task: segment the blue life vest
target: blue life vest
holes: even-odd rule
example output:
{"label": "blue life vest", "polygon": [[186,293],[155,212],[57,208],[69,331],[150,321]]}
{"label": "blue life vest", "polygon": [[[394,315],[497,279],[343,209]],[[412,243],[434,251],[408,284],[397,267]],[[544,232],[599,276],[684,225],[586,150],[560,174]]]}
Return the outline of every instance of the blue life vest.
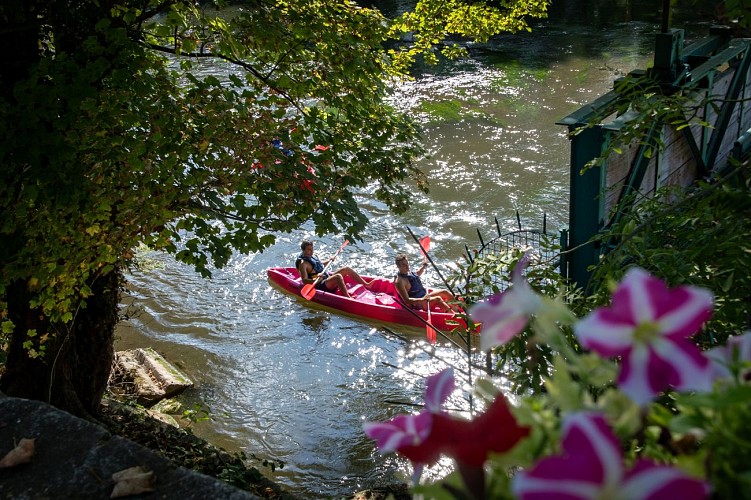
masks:
{"label": "blue life vest", "polygon": [[[306,257],[302,253],[296,258],[295,265],[299,272],[301,262],[304,261],[310,263],[313,268],[313,272],[309,274],[309,278],[314,279],[324,270],[324,266],[319,259],[314,256]],[[329,273],[327,272],[322,277],[321,281],[323,281],[329,277]]]}
{"label": "blue life vest", "polygon": [[407,295],[411,298],[419,298],[424,297],[427,293],[427,291],[423,285],[419,276],[417,276],[413,271],[408,274],[397,273],[397,276],[408,280],[410,284],[410,288]]}

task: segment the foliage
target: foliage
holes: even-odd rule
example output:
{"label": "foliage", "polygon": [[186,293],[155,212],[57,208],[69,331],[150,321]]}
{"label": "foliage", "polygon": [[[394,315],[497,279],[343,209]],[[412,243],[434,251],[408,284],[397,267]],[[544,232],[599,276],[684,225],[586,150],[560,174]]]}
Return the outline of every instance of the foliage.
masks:
{"label": "foliage", "polygon": [[[646,498],[661,491],[681,491],[681,498],[707,498],[710,490],[720,498],[733,498],[749,489],[748,434],[745,423],[751,409],[748,369],[751,365],[751,331],[735,338],[727,347],[702,353],[697,346],[682,346],[703,368],[685,370],[683,356],[661,346],[664,341],[683,341],[695,333],[707,315],[708,291],[687,285],[671,288],[638,268],[632,268],[613,294],[612,306],[594,309],[580,321],[558,297],[552,312],[541,297],[541,307],[527,316],[536,343],[545,343],[555,352],[554,367],[543,388],[533,388],[511,408],[514,419],[507,438],[519,439],[518,425],[530,431],[514,447],[502,453],[486,455],[484,474],[468,474],[468,465],[447,446],[439,451],[457,460],[457,471],[438,483],[415,486],[415,491],[433,498],[534,498],[543,492],[550,498],[571,498],[567,492],[577,492],[575,498],[614,497],[621,492],[625,498]],[[475,385],[476,398],[491,407],[504,397],[495,380],[481,379]],[[441,426],[431,430],[417,421],[407,428],[419,431],[406,450],[442,440],[431,432],[441,432]],[[570,332],[592,351],[587,353],[571,345]],[[379,444],[391,442],[399,454],[404,446],[379,435]],[[631,353],[614,356],[614,347],[632,349]],[[424,457],[407,454],[418,469]],[[518,281],[494,305],[499,308]],[[633,354],[648,345],[650,356]],[[468,428],[480,424],[481,416],[473,418]],[[643,378],[639,373],[642,369],[655,374]],[[436,405],[426,403],[426,412]],[[425,397],[431,402],[429,386]],[[463,441],[454,434],[452,440]]]}
{"label": "foliage", "polygon": [[[438,59],[434,46],[451,35],[462,37],[474,37],[477,41],[484,42],[494,35],[505,32],[514,33],[521,31],[531,31],[527,20],[531,18],[543,18],[547,16],[548,0],[514,0],[499,2],[494,6],[494,2],[454,0],[418,0],[413,11],[405,13],[391,24],[389,36],[396,37],[409,34],[412,41],[411,45],[390,51],[395,71],[404,72],[417,56],[422,56],[429,63],[435,63]],[[440,46],[440,54],[452,58],[465,55],[467,50],[454,43]]]}
{"label": "foliage", "polygon": [[[750,327],[751,307],[748,301],[751,291],[751,248],[747,237],[751,232],[751,177],[747,166],[737,166],[721,177],[708,181],[702,181],[693,190],[683,193],[664,189],[652,198],[641,201],[636,209],[625,214],[621,221],[598,238],[603,245],[614,243],[595,269],[593,279],[596,284],[595,289],[605,290],[609,281],[619,279],[627,265],[636,265],[660,274],[669,284],[693,284],[703,286],[713,291],[716,297],[717,309],[706,332],[696,339],[706,347],[724,343],[728,335],[737,335]],[[600,293],[599,303],[604,299]]]}
{"label": "foliage", "polygon": [[188,409],[184,409],[182,413],[182,418],[186,420],[194,423],[198,423],[202,421],[212,420],[212,415],[210,409],[204,406],[200,403],[195,403],[193,407]]}
{"label": "foliage", "polygon": [[[282,2],[277,6],[262,4],[227,17],[215,9],[198,10],[189,2],[151,2],[139,7],[123,1],[110,10],[91,13],[102,17],[90,26],[54,25],[40,33],[48,43],[42,57],[15,89],[16,100],[2,101],[4,183],[0,194],[6,214],[0,229],[12,242],[3,264],[3,283],[24,278],[39,295],[35,302],[53,319],[71,321],[75,303],[90,292],[80,284],[91,275],[127,261],[138,243],[169,251],[207,276],[210,265],[223,266],[234,249],[244,252],[260,251],[274,242],[274,232],[289,231],[312,218],[318,233],[362,230],[366,223],[355,201],[355,190],[376,181],[376,195],[396,210],[404,210],[409,188],[400,181],[411,176],[424,188],[424,177],[409,161],[420,153],[415,127],[381,102],[389,90],[381,77],[390,62],[380,56],[387,21],[376,11],[338,2]],[[202,72],[207,59],[229,62],[226,79]],[[83,42],[68,54],[53,42],[73,31]],[[424,13],[407,16],[438,41],[427,25],[428,1]],[[60,116],[48,134],[38,128],[50,116]],[[468,34],[473,28],[453,18],[453,28]],[[281,139],[285,149],[273,146],[273,139]],[[456,5],[439,13],[449,16]]]}
{"label": "foliage", "polygon": [[[404,77],[409,63],[453,33],[485,39],[495,32],[525,28],[527,15],[544,15],[546,2],[519,0],[494,9],[477,3],[424,0],[398,20],[386,20],[379,11],[346,1],[294,0],[252,2],[241,8],[227,8],[224,1],[203,8],[191,0],[163,0],[96,2],[34,0],[0,5],[0,41],[10,49],[8,62],[0,67],[0,199],[3,215],[0,230],[4,243],[0,263],[0,305],[13,293],[27,306],[12,319],[2,313],[3,332],[27,346],[26,353],[41,357],[46,341],[58,333],[85,332],[89,325],[72,326],[95,292],[96,281],[133,263],[133,249],[142,244],[171,253],[207,277],[212,266],[225,266],[233,252],[260,252],[274,243],[276,235],[308,225],[318,234],[342,232],[355,237],[368,223],[357,204],[357,193],[366,188],[395,212],[406,210],[411,191],[427,189],[424,175],[412,162],[423,152],[415,124],[385,103],[392,77]],[[388,49],[386,43],[408,30],[417,38],[414,44]]]}

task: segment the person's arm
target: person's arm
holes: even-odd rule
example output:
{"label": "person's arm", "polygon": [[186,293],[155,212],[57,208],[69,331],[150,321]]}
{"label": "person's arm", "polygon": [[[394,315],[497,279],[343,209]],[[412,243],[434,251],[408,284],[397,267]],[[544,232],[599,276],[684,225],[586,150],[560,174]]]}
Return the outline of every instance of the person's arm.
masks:
{"label": "person's arm", "polygon": [[308,268],[312,270],[312,266],[308,263],[304,261],[302,261],[298,269],[301,279],[304,284],[309,284],[315,281],[309,277],[309,273]]}
{"label": "person's arm", "polygon": [[421,266],[417,272],[414,273],[418,276],[421,276],[424,272],[427,267],[427,262],[423,262]]}

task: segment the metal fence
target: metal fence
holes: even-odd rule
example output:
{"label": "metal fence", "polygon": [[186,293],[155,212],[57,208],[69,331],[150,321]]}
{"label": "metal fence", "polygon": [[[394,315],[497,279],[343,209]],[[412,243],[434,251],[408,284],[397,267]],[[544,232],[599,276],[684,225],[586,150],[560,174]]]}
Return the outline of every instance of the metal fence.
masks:
{"label": "metal fence", "polygon": [[[562,264],[561,253],[562,242],[565,242],[565,232],[548,233],[545,213],[543,217],[542,229],[523,229],[518,210],[516,214],[518,229],[503,233],[497,218],[495,219],[497,234],[486,241],[479,229],[477,230],[479,246],[473,249],[465,242],[466,260],[471,264],[477,259],[493,255],[498,256],[510,254],[515,250],[522,252],[530,250],[535,254],[529,267],[542,266],[564,269]],[[510,285],[507,274],[498,274],[491,277],[491,287],[495,287],[499,290],[504,290]]]}

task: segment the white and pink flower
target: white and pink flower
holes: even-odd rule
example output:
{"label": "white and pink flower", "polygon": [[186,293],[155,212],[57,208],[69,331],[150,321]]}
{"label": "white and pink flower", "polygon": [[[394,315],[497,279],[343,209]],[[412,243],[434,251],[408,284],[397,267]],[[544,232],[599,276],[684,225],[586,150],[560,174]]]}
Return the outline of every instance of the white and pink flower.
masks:
{"label": "white and pink flower", "polygon": [[715,380],[722,379],[733,379],[737,376],[744,380],[748,380],[751,370],[748,365],[751,365],[751,330],[742,335],[729,337],[725,345],[716,347],[709,350],[706,354],[710,360],[713,377]]}
{"label": "white and pink flower", "polygon": [[526,327],[531,315],[537,311],[542,303],[541,297],[531,287],[527,281],[523,278],[522,273],[529,263],[532,253],[528,250],[516,265],[512,274],[512,284],[508,289],[472,306],[470,310],[470,316],[474,322],[482,324],[482,331],[480,341],[480,349],[485,351],[497,346],[506,344]]}
{"label": "white and pink flower", "polygon": [[562,454],[543,458],[529,470],[517,473],[512,482],[512,491],[515,497],[524,500],[620,499],[628,500],[670,498],[679,498],[683,500],[707,498],[709,491],[708,486],[700,480],[689,476],[677,468],[658,464],[642,458],[629,470],[625,466],[620,444],[601,414],[590,412],[573,413],[566,418],[563,425]]}
{"label": "white and pink flower", "polygon": [[711,389],[712,380],[709,360],[689,338],[696,333],[711,315],[713,295],[707,290],[691,286],[683,286],[670,289],[661,281],[638,267],[628,271],[616,290],[610,307],[598,308],[574,326],[574,331],[582,346],[606,357],[622,357],[622,364],[618,379],[619,389],[640,405],[645,405],[665,389],[706,391]]}

